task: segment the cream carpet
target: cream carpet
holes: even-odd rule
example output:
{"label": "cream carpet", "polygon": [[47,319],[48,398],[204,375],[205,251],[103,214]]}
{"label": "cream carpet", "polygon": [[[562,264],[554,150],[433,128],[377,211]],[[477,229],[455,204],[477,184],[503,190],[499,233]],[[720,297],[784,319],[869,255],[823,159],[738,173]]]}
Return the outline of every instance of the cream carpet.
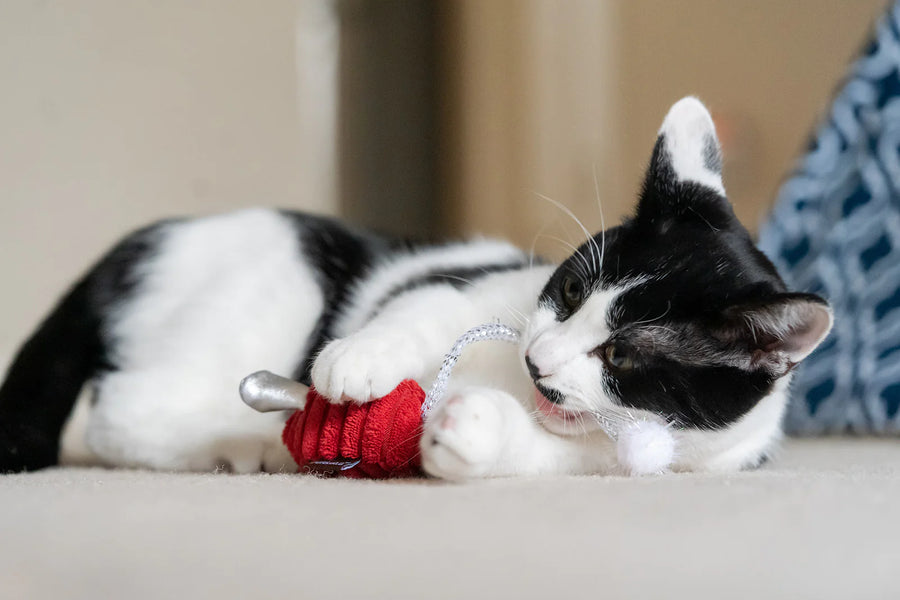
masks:
{"label": "cream carpet", "polygon": [[461,485],[427,480],[380,482],[328,480],[292,475],[190,475],[62,467],[37,473],[0,477],[0,598],[392,598],[900,598],[900,444],[892,440],[825,439],[789,442],[779,458],[759,471],[728,476],[675,475],[638,479],[590,477],[484,481]]}

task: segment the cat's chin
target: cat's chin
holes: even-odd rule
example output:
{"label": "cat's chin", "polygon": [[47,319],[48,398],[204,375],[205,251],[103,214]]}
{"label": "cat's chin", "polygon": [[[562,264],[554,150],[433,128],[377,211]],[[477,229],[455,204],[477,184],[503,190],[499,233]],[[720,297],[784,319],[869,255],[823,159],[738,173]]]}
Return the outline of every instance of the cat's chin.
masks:
{"label": "cat's chin", "polygon": [[540,391],[535,388],[534,393],[535,404],[541,425],[550,432],[559,435],[570,436],[587,433],[597,428],[595,421],[588,413],[568,411],[549,401]]}

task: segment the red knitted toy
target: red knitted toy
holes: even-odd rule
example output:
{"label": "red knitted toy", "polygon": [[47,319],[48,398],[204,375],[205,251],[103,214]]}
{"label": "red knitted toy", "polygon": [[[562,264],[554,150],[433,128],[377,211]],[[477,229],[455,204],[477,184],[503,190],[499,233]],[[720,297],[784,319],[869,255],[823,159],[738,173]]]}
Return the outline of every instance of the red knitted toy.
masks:
{"label": "red knitted toy", "polygon": [[250,375],[241,382],[240,394],[246,404],[259,411],[295,410],[286,423],[282,439],[297,464],[312,470],[338,473],[352,477],[401,477],[419,474],[420,462],[418,448],[425,413],[441,398],[451,371],[464,347],[470,343],[485,340],[517,341],[519,332],[498,323],[474,327],[458,339],[444,361],[433,385],[428,394],[414,380],[404,380],[388,395],[368,403],[331,403],[312,388],[308,389],[301,384],[266,371],[260,371]]}
{"label": "red knitted toy", "polygon": [[415,380],[404,380],[387,396],[362,404],[354,402],[332,403],[314,389],[266,371],[258,371],[241,381],[240,393],[246,404],[261,412],[291,410],[281,438],[296,463],[303,469],[319,472],[335,473],[351,477],[401,477],[419,474],[418,446],[423,424],[423,406],[427,395]]}
{"label": "red knitted toy", "polygon": [[419,441],[422,431],[422,404],[425,398],[425,391],[414,380],[404,380],[387,396],[365,404],[350,403],[334,404],[311,388],[308,393],[305,408],[294,412],[287,421],[281,438],[298,465],[321,471],[334,471],[350,477],[374,477],[378,478],[411,476],[419,473]]}

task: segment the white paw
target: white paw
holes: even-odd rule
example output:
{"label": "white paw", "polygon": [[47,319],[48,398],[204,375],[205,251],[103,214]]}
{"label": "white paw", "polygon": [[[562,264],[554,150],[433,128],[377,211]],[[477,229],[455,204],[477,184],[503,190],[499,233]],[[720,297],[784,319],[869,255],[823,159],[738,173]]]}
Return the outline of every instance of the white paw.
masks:
{"label": "white paw", "polygon": [[201,471],[211,470],[218,473],[229,473],[244,474],[261,472],[274,473],[297,473],[297,466],[286,447],[281,440],[280,434],[282,426],[275,435],[247,435],[229,439],[225,437],[210,447],[204,456],[200,457],[196,464],[197,468],[189,469]]}
{"label": "white paw", "polygon": [[[212,460],[212,471],[216,473],[226,473],[245,474],[261,472],[272,473],[295,473],[298,469],[296,464],[284,446],[280,445],[262,446],[252,448],[226,449]],[[206,467],[193,470],[205,471],[209,469]]]}
{"label": "white paw", "polygon": [[458,480],[489,476],[494,475],[505,444],[506,432],[502,404],[497,396],[502,393],[480,389],[449,398],[443,402],[427,420],[420,444],[423,468],[430,475],[447,479]]}
{"label": "white paw", "polygon": [[394,335],[355,334],[346,338],[332,341],[324,348],[315,360],[311,373],[313,385],[320,394],[336,402],[352,400],[361,403],[388,395],[403,379],[420,377],[424,368],[423,360],[406,338]]}

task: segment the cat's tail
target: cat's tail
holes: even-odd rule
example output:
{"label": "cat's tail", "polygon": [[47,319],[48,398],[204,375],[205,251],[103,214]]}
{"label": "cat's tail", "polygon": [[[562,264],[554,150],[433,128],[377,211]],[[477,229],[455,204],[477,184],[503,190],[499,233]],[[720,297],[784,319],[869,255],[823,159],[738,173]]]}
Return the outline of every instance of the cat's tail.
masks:
{"label": "cat's tail", "polygon": [[60,433],[84,384],[95,373],[102,351],[99,321],[88,309],[90,280],[86,279],[77,284],[59,303],[51,313],[19,350],[0,389],[0,473],[37,469],[56,464],[58,460]]}
{"label": "cat's tail", "polygon": [[73,286],[20,349],[14,358],[0,389],[0,473],[34,470],[57,464],[62,429],[85,383],[100,372],[113,368],[104,330],[108,315],[123,298],[127,297],[135,283],[134,268],[153,246],[155,226],[129,235],[93,267],[84,278]]}

